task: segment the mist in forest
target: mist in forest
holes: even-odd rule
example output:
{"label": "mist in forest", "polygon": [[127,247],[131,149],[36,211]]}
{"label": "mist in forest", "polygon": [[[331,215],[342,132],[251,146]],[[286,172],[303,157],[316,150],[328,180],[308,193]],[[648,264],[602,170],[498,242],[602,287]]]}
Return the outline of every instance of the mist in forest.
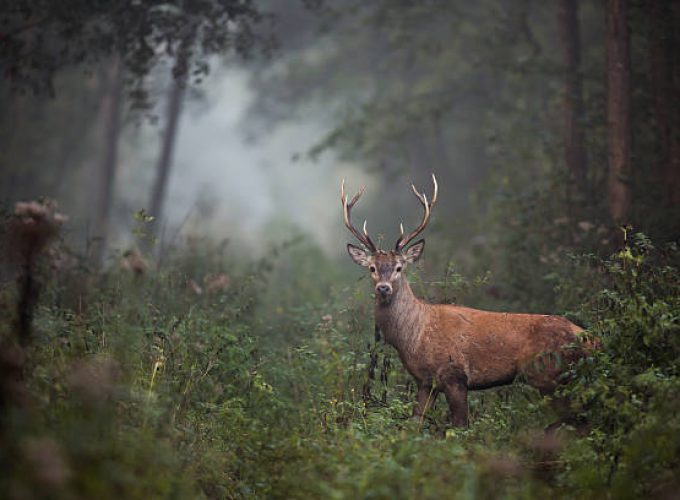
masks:
{"label": "mist in forest", "polygon": [[[667,218],[678,198],[675,107],[670,112],[660,103],[671,94],[672,73],[661,71],[674,42],[656,42],[645,34],[669,29],[663,9],[631,8],[640,34],[630,53],[642,63],[632,66],[626,81],[607,71],[608,59],[620,49],[606,45],[605,12],[599,2],[563,3],[559,7],[533,2],[455,2],[445,6],[428,5],[401,20],[389,4],[349,9],[349,5],[289,1],[263,4],[236,17],[229,50],[206,49],[205,41],[218,26],[196,31],[190,17],[176,17],[187,28],[153,57],[135,45],[118,57],[104,45],[88,65],[73,64],[68,51],[89,39],[63,40],[63,68],[15,65],[16,75],[0,88],[6,106],[2,126],[2,197],[7,204],[43,197],[54,198],[69,216],[70,240],[101,255],[134,246],[135,213],[153,217],[150,227],[161,248],[200,234],[218,240],[227,238],[235,248],[251,251],[304,233],[326,251],[338,255],[347,236],[340,219],[339,182],[346,177],[349,191],[368,186],[356,214],[389,247],[400,223],[416,224],[420,207],[409,191],[411,181],[421,190],[430,190],[430,174],[436,173],[442,191],[431,234],[442,252],[475,255],[474,245],[498,242],[498,227],[521,223],[525,209],[506,201],[535,198],[548,224],[567,220],[573,246],[580,239],[579,224],[600,229],[603,250],[608,247],[610,228],[624,222],[673,240],[678,217]],[[30,42],[49,56],[54,48],[19,32],[16,51]],[[630,161],[648,152],[649,175]],[[607,120],[619,128],[605,130]]]}
{"label": "mist in forest", "polygon": [[680,2],[675,0],[195,0],[0,0],[0,497],[9,498],[564,498],[672,498],[680,492]]}
{"label": "mist in forest", "polygon": [[[252,125],[258,90],[251,85],[256,66],[276,64],[280,53],[247,63],[236,57],[222,58],[211,56],[205,62],[211,73],[202,83],[184,82],[177,126],[169,148],[168,175],[162,197],[162,214],[156,230],[161,244],[177,245],[188,237],[207,237],[216,241],[227,239],[237,248],[251,252],[266,249],[268,243],[284,241],[303,234],[332,254],[341,250],[339,189],[341,179],[347,177],[353,187],[374,183],[358,161],[339,160],[332,152],[311,159],[308,153],[333,126],[330,110],[318,105],[266,127]],[[101,234],[102,189],[110,191],[104,209],[107,221],[106,252],[119,253],[134,245],[135,213],[151,211],[152,194],[167,125],[174,80],[172,76],[173,60],[161,57],[145,81],[149,101],[140,107],[132,88],[120,88],[117,140],[112,174],[102,172],[110,147],[106,121],[110,121],[109,97],[115,76],[106,68],[86,72],[68,69],[56,75],[51,95],[14,93],[7,85],[4,90],[9,103],[4,120],[5,161],[2,195],[7,203],[42,198],[54,199],[69,216],[69,241],[80,248],[98,244]],[[289,2],[294,12],[308,14],[295,2]],[[33,124],[34,118],[43,123],[37,131]],[[43,141],[39,146],[25,147],[32,141]],[[32,117],[19,117],[26,108]]]}
{"label": "mist in forest", "polygon": [[[338,253],[338,223],[341,219],[339,192],[341,178],[346,177],[355,185],[370,183],[370,176],[363,172],[357,162],[340,161],[331,154],[312,160],[306,154],[331,126],[330,117],[321,110],[312,110],[299,117],[258,133],[248,129],[247,120],[255,95],[249,84],[250,71],[238,62],[225,63],[213,59],[213,75],[199,88],[191,88],[185,97],[173,149],[169,178],[165,194],[162,238],[176,245],[188,236],[201,236],[219,240],[227,238],[239,248],[250,251],[266,248],[267,244],[304,233],[328,251]],[[167,77],[156,82],[153,107],[139,111],[128,111],[122,128],[113,194],[110,246],[120,252],[132,245],[133,213],[149,209],[150,195],[161,147],[164,123],[167,119],[167,92],[173,81]],[[8,199],[25,200],[48,196],[60,203],[71,219],[72,236],[80,245],[83,239],[96,234],[92,227],[96,219],[94,215],[98,200],[99,160],[102,150],[98,122],[68,155],[72,162],[63,168],[74,179],[36,182],[35,176],[45,175],[39,164],[30,164],[31,180],[19,175],[8,179],[15,194]],[[58,113],[59,107],[70,105],[62,101],[61,86],[57,85],[57,95],[50,102],[40,101],[46,115],[55,113],[56,122],[50,123],[50,142],[63,143],[68,139],[59,135],[65,128]],[[67,82],[75,91],[81,83]]]}
{"label": "mist in forest", "polygon": [[[337,223],[340,219],[339,189],[341,177],[351,178],[357,183],[365,183],[367,178],[358,165],[339,161],[330,154],[313,161],[306,154],[330,126],[329,116],[311,112],[260,133],[252,133],[247,128],[246,121],[255,94],[249,86],[249,71],[235,64],[221,67],[216,61],[217,69],[198,95],[187,97],[178,130],[171,175],[165,201],[165,237],[179,234],[209,236],[217,240],[228,238],[241,247],[250,251],[266,247],[266,243],[283,240],[302,231],[327,250],[333,251],[338,241]],[[145,123],[126,130],[120,182],[119,218],[144,207],[161,140],[157,125]],[[129,221],[120,220],[121,229],[129,227]],[[159,119],[163,119],[163,107],[158,105]]]}
{"label": "mist in forest", "polygon": [[[338,147],[323,143],[338,130],[338,116],[347,116],[373,93],[381,93],[381,76],[358,87],[353,83],[371,63],[386,58],[389,48],[379,44],[358,56],[340,46],[351,31],[352,21],[340,18],[336,35],[323,35],[324,14],[290,0],[270,6],[276,21],[266,32],[277,39],[278,48],[265,56],[256,54],[248,58],[208,56],[200,62],[211,70],[199,83],[187,77],[172,78],[175,63],[172,57],[159,57],[142,79],[144,102],[140,105],[137,84],[128,83],[132,77],[108,58],[95,68],[67,67],[53,76],[50,93],[17,93],[5,84],[4,97],[8,102],[3,135],[5,146],[3,197],[7,203],[44,197],[54,199],[69,216],[69,239],[78,248],[95,248],[95,253],[116,254],[134,246],[135,214],[142,210],[154,217],[159,246],[179,244],[188,237],[207,236],[215,240],[229,239],[233,247],[251,251],[304,234],[330,254],[339,255],[347,238],[342,223],[339,196],[340,179],[346,178],[348,190],[368,189],[357,210],[387,247],[393,244],[400,222],[416,222],[420,207],[410,193],[410,182],[429,190],[431,172],[439,176],[442,192],[441,209],[449,219],[465,212],[488,167],[485,150],[489,144],[477,120],[465,116],[446,122],[415,117],[408,137],[384,137],[383,152],[354,155],[351,144]],[[479,115],[487,101],[464,89],[455,107],[467,115]],[[174,111],[177,123],[171,138],[167,138],[173,95],[178,103]],[[303,72],[311,71],[310,81],[296,80],[295,65]],[[154,195],[162,168],[167,171],[159,196]],[[344,73],[349,77],[346,86],[337,87]],[[164,141],[168,141],[166,156],[163,160]],[[172,93],[178,83],[182,92]]]}

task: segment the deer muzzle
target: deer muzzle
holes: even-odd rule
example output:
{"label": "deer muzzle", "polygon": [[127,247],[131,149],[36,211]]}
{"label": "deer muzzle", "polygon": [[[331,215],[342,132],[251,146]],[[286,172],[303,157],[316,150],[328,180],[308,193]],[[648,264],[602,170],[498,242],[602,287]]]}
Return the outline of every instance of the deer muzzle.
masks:
{"label": "deer muzzle", "polygon": [[393,291],[392,287],[389,283],[383,282],[379,282],[374,289],[376,293],[380,298],[385,299],[391,296]]}

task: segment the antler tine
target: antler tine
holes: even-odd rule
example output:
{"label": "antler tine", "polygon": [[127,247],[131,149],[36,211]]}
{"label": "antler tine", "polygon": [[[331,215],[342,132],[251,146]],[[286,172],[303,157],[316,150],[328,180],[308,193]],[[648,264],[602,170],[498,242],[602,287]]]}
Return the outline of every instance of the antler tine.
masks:
{"label": "antler tine", "polygon": [[343,207],[344,222],[346,226],[357,239],[361,243],[372,252],[376,252],[377,248],[370,238],[367,231],[367,222],[364,220],[363,229],[363,234],[352,225],[350,216],[351,210],[363,193],[365,188],[363,186],[348,203],[347,196],[344,189],[344,178],[341,184],[341,200]]}
{"label": "antler tine", "polygon": [[430,209],[436,203],[438,194],[438,184],[435,176],[433,172],[432,177],[433,185],[434,187],[432,200],[430,204]]}
{"label": "antler tine", "polygon": [[428,224],[432,208],[437,201],[438,191],[438,186],[435,175],[432,173],[433,187],[433,192],[432,201],[428,202],[427,197],[425,193],[419,193],[413,184],[411,186],[413,192],[423,206],[424,212],[423,219],[417,228],[406,236],[404,236],[403,224],[400,224],[400,230],[401,234],[397,241],[395,248],[396,251],[400,251],[419,234],[423,231]]}

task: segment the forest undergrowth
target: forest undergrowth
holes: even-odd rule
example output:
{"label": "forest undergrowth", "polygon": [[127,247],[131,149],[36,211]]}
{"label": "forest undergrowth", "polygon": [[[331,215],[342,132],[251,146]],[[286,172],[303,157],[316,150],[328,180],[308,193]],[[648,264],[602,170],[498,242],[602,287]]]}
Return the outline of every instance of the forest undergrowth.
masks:
{"label": "forest undergrowth", "polygon": [[[642,496],[671,499],[680,487],[680,280],[676,245],[656,246],[642,234],[627,234],[625,246],[604,259],[593,255],[572,256],[557,272],[557,303],[601,341],[601,348],[574,366],[560,396],[568,397],[580,423],[545,435],[544,428],[555,420],[547,400],[521,384],[471,394],[469,429],[451,428],[443,399],[422,423],[410,420],[416,389],[391,348],[374,338],[371,297],[366,282],[339,279],[342,271],[309,243],[275,246],[263,258],[248,261],[231,254],[228,245],[195,240],[152,267],[138,251],[115,257],[105,271],[97,271],[58,241],[60,220],[50,207],[29,211],[23,216],[8,216],[3,227],[4,252],[14,257],[14,267],[7,267],[0,292],[1,338],[0,490],[9,498],[351,498],[636,498]],[[448,271],[420,290],[444,289],[449,294],[487,285],[490,278],[470,280]]]}

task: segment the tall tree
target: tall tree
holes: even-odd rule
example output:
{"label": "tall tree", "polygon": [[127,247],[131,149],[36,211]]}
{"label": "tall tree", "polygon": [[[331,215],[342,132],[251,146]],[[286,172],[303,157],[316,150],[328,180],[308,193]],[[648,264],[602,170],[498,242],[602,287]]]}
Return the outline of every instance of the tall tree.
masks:
{"label": "tall tree", "polygon": [[671,206],[680,202],[680,107],[677,102],[677,96],[680,91],[680,63],[675,55],[680,48],[680,37],[677,33],[677,25],[680,9],[675,1],[659,0],[650,4],[649,12],[651,19],[649,32],[650,42],[650,58],[652,69],[652,79],[655,107],[654,113],[658,145],[658,177],[665,190],[665,201]]}
{"label": "tall tree", "polygon": [[52,92],[53,77],[57,71],[67,66],[97,63],[119,53],[123,59],[128,75],[143,78],[155,63],[159,54],[172,52],[179,44],[188,27],[196,29],[202,57],[195,70],[207,73],[208,67],[205,56],[222,53],[232,49],[239,53],[248,52],[255,42],[263,42],[265,48],[272,44],[256,34],[255,27],[264,17],[253,0],[169,0],[164,2],[132,0],[105,1],[71,0],[66,8],[61,2],[46,2],[42,0],[0,0],[0,78],[8,80],[15,89]]}
{"label": "tall tree", "polygon": [[174,77],[169,95],[166,119],[167,123],[163,135],[161,149],[156,169],[156,175],[151,194],[149,213],[155,218],[152,227],[154,235],[158,236],[163,220],[163,206],[170,174],[181,112],[187,81],[188,48],[184,45],[179,52]]}
{"label": "tall tree", "polygon": [[103,150],[101,167],[99,173],[96,206],[96,225],[93,230],[93,234],[96,238],[93,257],[96,264],[101,265],[109,234],[116,171],[118,160],[118,146],[122,125],[121,118],[123,102],[123,66],[120,58],[115,57],[105,72],[105,77],[110,84],[104,96],[101,107],[101,119],[104,126],[103,135]]}
{"label": "tall tree", "polygon": [[615,223],[623,223],[628,222],[631,204],[631,192],[629,180],[631,173],[631,138],[630,97],[631,93],[630,72],[630,38],[628,26],[628,9],[627,0],[607,0],[607,116],[608,138],[608,204],[610,216]]}
{"label": "tall tree", "polygon": [[584,140],[583,107],[583,86],[581,64],[581,49],[578,13],[579,13],[579,0],[560,0],[558,13],[560,32],[560,40],[562,48],[565,74],[565,120],[564,139],[565,153],[567,165],[574,179],[576,188],[582,191],[586,190],[587,167]]}
{"label": "tall tree", "polygon": [[670,78],[671,92],[669,103],[671,108],[672,118],[670,134],[670,157],[666,167],[668,181],[672,187],[669,196],[669,200],[673,206],[680,205],[680,101],[678,97],[680,94],[680,58],[678,55],[680,52],[680,31],[678,28],[680,21],[680,2],[676,1],[670,1],[669,29],[666,32],[670,40],[670,49],[668,61],[672,71]]}
{"label": "tall tree", "polygon": [[[54,94],[53,81],[57,72],[68,67],[96,67],[115,58],[118,73],[109,75],[111,86],[102,102],[101,121],[105,127],[101,179],[97,186],[94,221],[98,242],[92,256],[101,263],[109,231],[117,155],[123,87],[122,72],[126,74],[125,83],[135,85],[127,94],[131,105],[146,106],[146,74],[162,57],[173,57],[187,37],[187,33],[192,33],[194,50],[190,68],[185,68],[184,73],[190,74],[198,80],[209,72],[209,57],[218,54],[233,53],[244,55],[251,53],[254,46],[264,49],[272,48],[272,39],[257,32],[256,27],[265,17],[254,0],[177,0],[159,1],[121,0],[114,2],[83,0],[68,1],[67,9],[62,3],[39,0],[0,0],[0,80],[14,91]],[[180,81],[171,100],[170,119],[159,164],[159,179],[154,197],[160,210],[168,174],[181,100],[183,85]]]}

